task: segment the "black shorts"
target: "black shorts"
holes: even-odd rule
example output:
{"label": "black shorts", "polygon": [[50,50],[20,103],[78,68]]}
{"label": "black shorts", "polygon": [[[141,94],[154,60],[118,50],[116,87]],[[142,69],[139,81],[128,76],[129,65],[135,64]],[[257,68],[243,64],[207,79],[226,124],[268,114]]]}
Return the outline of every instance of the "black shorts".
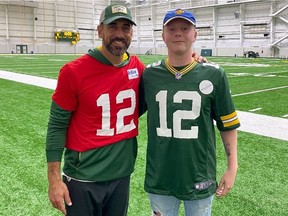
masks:
{"label": "black shorts", "polygon": [[129,195],[130,180],[130,176],[116,180],[112,181],[100,182],[83,182],[70,179],[70,182],[64,175],[63,180],[66,185],[67,185],[72,203],[72,206],[66,206],[67,216],[126,216],[128,207]]}

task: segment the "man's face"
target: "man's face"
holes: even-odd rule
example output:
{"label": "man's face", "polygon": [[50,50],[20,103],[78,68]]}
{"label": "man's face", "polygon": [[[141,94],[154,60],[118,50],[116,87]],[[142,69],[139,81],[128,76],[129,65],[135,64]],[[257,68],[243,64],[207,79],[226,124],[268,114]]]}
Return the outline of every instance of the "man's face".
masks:
{"label": "man's face", "polygon": [[191,23],[186,20],[182,19],[175,19],[171,21],[165,26],[164,26],[162,35],[163,39],[167,46],[169,50],[177,54],[182,54],[187,52],[192,49],[191,48],[196,39],[197,35],[195,28]]}
{"label": "man's face", "polygon": [[101,24],[98,28],[98,33],[100,38],[102,38],[102,45],[112,54],[116,56],[120,56],[124,54],[127,50],[129,47],[131,43],[133,33],[132,24],[128,20],[124,19],[118,19],[111,23],[106,25],[105,24]]}

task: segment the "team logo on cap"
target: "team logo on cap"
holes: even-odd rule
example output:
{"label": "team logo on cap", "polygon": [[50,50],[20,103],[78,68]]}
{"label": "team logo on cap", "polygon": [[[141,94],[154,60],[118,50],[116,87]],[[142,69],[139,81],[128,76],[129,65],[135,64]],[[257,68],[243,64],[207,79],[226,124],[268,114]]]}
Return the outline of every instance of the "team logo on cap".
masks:
{"label": "team logo on cap", "polygon": [[127,14],[127,8],[121,5],[114,5],[116,6],[112,6],[112,13],[122,13]]}
{"label": "team logo on cap", "polygon": [[179,15],[184,13],[185,12],[181,9],[178,9],[174,12]]}

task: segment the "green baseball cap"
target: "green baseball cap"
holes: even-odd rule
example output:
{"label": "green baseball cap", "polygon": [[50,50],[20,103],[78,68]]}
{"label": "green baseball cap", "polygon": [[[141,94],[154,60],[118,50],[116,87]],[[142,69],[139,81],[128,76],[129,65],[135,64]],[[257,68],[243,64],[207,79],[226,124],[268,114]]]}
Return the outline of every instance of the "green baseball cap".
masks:
{"label": "green baseball cap", "polygon": [[129,9],[123,5],[113,4],[108,6],[102,11],[102,12],[100,16],[100,23],[108,24],[118,19],[125,19],[129,20],[132,24],[136,26],[136,24],[132,19],[131,13]]}

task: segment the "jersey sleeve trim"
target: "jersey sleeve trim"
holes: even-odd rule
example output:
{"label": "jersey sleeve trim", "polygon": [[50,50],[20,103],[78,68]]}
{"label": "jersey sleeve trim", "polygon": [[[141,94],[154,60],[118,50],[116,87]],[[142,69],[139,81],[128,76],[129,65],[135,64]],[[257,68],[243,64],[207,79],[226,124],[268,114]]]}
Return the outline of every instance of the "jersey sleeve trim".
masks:
{"label": "jersey sleeve trim", "polygon": [[223,116],[220,117],[221,120],[224,127],[224,128],[231,127],[232,127],[239,124],[240,122],[237,115],[236,111],[235,111],[230,114]]}

